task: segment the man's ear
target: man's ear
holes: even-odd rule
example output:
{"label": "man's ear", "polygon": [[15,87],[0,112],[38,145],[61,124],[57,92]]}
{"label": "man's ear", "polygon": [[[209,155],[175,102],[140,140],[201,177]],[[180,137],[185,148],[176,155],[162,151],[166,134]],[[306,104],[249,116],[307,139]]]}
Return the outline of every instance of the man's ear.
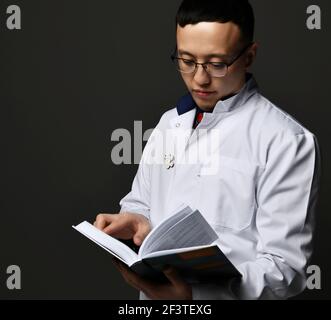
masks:
{"label": "man's ear", "polygon": [[258,46],[259,46],[257,42],[254,42],[250,48],[249,49],[246,55],[246,59],[245,64],[246,72],[251,67],[255,60],[257,55]]}

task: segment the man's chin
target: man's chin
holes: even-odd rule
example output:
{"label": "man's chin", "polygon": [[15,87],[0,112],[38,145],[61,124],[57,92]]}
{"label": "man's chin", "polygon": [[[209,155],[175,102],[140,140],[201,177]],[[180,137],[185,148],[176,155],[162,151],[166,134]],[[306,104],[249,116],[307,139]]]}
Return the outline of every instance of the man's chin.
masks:
{"label": "man's chin", "polygon": [[208,111],[212,111],[216,105],[216,102],[214,100],[210,100],[210,101],[204,99],[200,99],[195,97],[194,99],[198,107],[202,110],[208,112]]}

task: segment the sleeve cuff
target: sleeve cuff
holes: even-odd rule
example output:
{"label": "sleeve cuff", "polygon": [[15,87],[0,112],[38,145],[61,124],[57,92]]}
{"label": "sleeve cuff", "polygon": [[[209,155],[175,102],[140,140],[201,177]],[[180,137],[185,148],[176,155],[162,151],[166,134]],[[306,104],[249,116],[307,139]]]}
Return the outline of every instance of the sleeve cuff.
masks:
{"label": "sleeve cuff", "polygon": [[221,284],[198,284],[192,285],[192,299],[195,300],[238,300],[238,299],[234,293],[232,288],[236,283],[236,279],[230,279]]}

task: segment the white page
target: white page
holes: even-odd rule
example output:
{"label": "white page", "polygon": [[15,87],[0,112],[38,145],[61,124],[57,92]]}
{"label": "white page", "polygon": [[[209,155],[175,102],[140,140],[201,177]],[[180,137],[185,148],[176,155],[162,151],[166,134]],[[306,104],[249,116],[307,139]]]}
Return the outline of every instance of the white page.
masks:
{"label": "white page", "polygon": [[144,252],[149,252],[147,253],[153,252],[157,250],[161,247],[163,243],[165,238],[167,238],[170,231],[171,230],[177,225],[181,223],[191,215],[195,212],[193,210],[192,212],[188,212],[187,214],[180,217],[180,219],[169,220],[169,221],[174,222],[173,224],[168,226],[168,227],[162,234],[158,234],[157,237],[155,237],[154,241],[147,247],[146,248]]}
{"label": "white page", "polygon": [[144,250],[143,255],[144,256],[152,252],[160,251],[179,248],[184,248],[205,245],[209,245],[218,239],[218,236],[198,210],[197,210],[192,213],[187,215],[176,223],[169,229],[163,234],[154,239],[154,243],[152,243]]}
{"label": "white page", "polygon": [[143,242],[139,250],[138,255],[141,259],[145,252],[150,252],[149,248],[155,244],[162,235],[166,233],[166,231],[189,214],[193,212],[193,211],[189,206],[185,206],[184,203],[177,208],[175,212],[168,217],[161,221],[147,236]]}
{"label": "white page", "polygon": [[163,256],[177,253],[181,253],[185,252],[194,251],[206,248],[218,247],[216,243],[214,243],[210,245],[197,246],[184,248],[179,248],[166,250],[162,251],[158,251],[147,254],[144,258],[150,258]]}
{"label": "white page", "polygon": [[108,235],[87,222],[85,221],[74,227],[73,228],[78,231],[103,248],[118,258],[123,262],[129,266],[130,266],[139,260],[138,255],[132,250],[127,246],[118,240]]}

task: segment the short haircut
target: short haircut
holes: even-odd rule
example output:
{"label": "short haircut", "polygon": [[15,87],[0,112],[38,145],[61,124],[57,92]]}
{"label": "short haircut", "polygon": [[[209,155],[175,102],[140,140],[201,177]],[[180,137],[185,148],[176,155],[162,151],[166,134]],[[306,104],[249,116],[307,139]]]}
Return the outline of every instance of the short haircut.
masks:
{"label": "short haircut", "polygon": [[254,35],[255,19],[253,9],[248,0],[183,0],[178,10],[176,18],[176,25],[183,27],[190,24],[196,24],[202,22],[218,22],[223,23],[232,22],[240,28],[242,36],[242,41],[247,44],[253,41]]}

